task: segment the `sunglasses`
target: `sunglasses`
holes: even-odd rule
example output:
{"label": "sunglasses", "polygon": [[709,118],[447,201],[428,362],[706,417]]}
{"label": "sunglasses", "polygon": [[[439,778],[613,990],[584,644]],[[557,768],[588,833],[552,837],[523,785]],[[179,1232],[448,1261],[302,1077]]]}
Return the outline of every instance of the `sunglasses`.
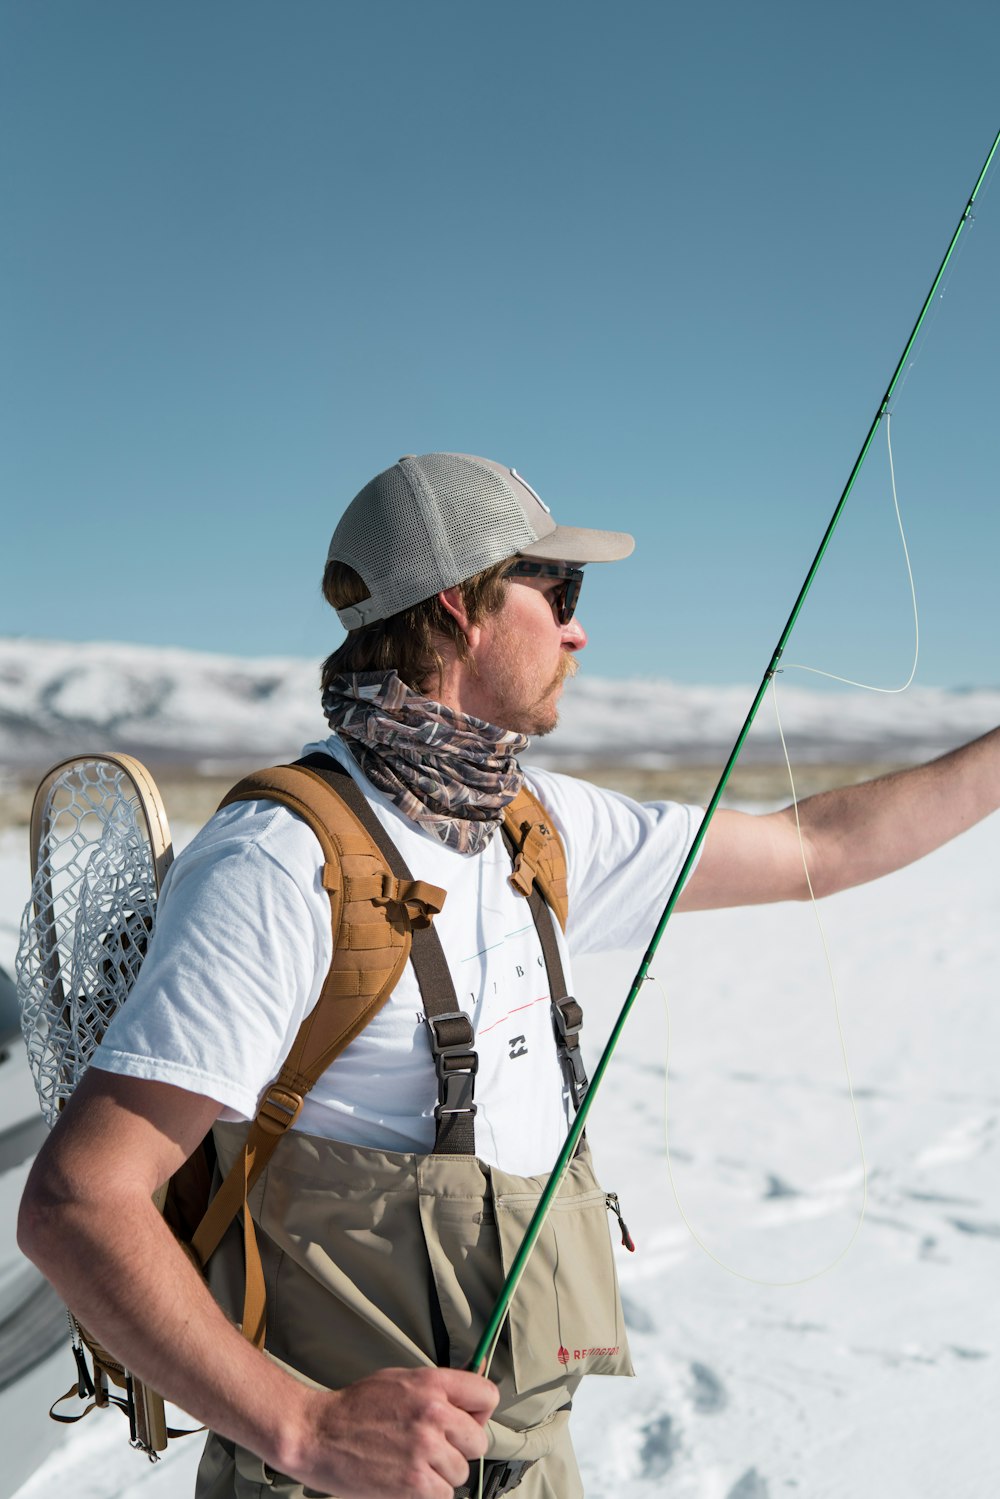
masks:
{"label": "sunglasses", "polygon": [[508,578],[529,578],[536,577],[559,579],[560,587],[552,593],[551,600],[558,622],[566,626],[572,619],[579,599],[583,578],[583,569],[566,563],[537,561],[526,559],[518,559],[507,570],[504,576]]}

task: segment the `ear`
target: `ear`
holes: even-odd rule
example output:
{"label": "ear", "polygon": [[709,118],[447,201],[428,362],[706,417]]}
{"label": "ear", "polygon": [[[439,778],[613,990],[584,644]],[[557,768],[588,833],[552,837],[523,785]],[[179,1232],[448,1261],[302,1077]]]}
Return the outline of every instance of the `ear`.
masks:
{"label": "ear", "polygon": [[437,597],[441,605],[455,621],[467,639],[472,627],[466,607],[462,589],[460,585],[456,585],[438,593]]}

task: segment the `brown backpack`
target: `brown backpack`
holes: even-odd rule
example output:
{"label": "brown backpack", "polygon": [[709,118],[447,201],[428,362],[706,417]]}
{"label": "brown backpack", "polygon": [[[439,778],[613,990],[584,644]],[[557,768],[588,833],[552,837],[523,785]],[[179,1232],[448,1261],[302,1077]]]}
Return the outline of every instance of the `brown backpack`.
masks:
{"label": "brown backpack", "polygon": [[[173,1231],[202,1271],[233,1221],[242,1214],[246,1275],[242,1333],[261,1347],[265,1333],[265,1289],[260,1256],[247,1197],[317,1080],[387,1001],[411,957],[423,997],[439,1085],[435,1152],[468,1153],[472,1150],[473,1088],[476,1061],[471,1021],[461,1012],[432,921],[443,906],[447,892],[412,876],[350,775],[330,755],[316,754],[296,763],[256,772],[243,779],[224,798],[221,807],[248,800],[276,801],[299,815],[312,829],[323,851],[322,883],[330,898],[333,957],[317,1003],[302,1024],[279,1073],[264,1094],[239,1157],[213,1194],[214,1151],[209,1137],[159,1193],[158,1203]],[[568,908],[565,852],[558,834],[538,799],[524,787],[504,811],[503,834],[512,858],[511,885],[529,901],[548,973],[559,1054],[575,1104],[587,1087],[578,1040],[583,1012],[567,994],[549,912],[565,930]],[[133,1444],[154,1456],[176,1432],[166,1427],[161,1397],[134,1379],[87,1334],[83,1334],[94,1363],[93,1382],[76,1348],[79,1380],[67,1394],[91,1395],[95,1405],[121,1404],[130,1416]],[[108,1381],[125,1390],[124,1401],[108,1395]]]}

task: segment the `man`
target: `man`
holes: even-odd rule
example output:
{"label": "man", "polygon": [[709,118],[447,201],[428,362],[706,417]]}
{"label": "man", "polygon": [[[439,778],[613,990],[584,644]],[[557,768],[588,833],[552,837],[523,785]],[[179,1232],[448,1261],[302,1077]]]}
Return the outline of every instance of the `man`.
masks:
{"label": "man", "polygon": [[[268,1359],[238,1334],[167,1231],[149,1198],[214,1125],[223,1165],[234,1157],[262,1092],[315,1001],[332,957],[328,906],[317,840],[294,814],[263,801],[220,812],[173,867],[141,980],[34,1167],[21,1212],[20,1240],[87,1327],[141,1378],[212,1428],[199,1481],[200,1499],[317,1493],[347,1499],[445,1499],[468,1480],[468,1464],[487,1452],[493,1494],[515,1486],[524,1499],[573,1499],[582,1492],[565,1429],[573,1391],[584,1372],[630,1373],[599,1191],[585,1151],[572,1163],[567,1210],[554,1213],[557,1250],[530,1266],[493,1368],[497,1384],[461,1369],[524,1224],[522,1209],[558,1152],[574,1102],[574,1080],[555,1041],[549,1002],[557,996],[543,924],[533,926],[496,827],[524,778],[565,843],[570,905],[565,935],[552,923],[557,962],[567,971],[571,953],[645,943],[698,827],[696,809],[632,801],[516,762],[526,737],[554,727],[562,685],[586,639],[575,613],[584,564],[627,556],[631,537],[562,527],[514,469],[461,454],[405,458],[364,487],[339,522],[323,586],[350,633],[323,668],[323,703],[333,734],[316,747],[348,773],[413,874],[448,892],[436,921],[458,1005],[476,1027],[475,1154],[446,1157],[435,1150],[436,1062],[415,976],[408,967],[387,1003],[320,1081],[278,1149],[254,1205],[268,1282]],[[1000,730],[928,766],[804,801],[798,810],[812,882],[819,895],[872,879],[923,855],[1000,804]],[[806,897],[807,886],[793,813],[718,813],[680,903],[685,910]],[[214,1286],[232,1318],[238,1305],[239,1261],[222,1245]]]}

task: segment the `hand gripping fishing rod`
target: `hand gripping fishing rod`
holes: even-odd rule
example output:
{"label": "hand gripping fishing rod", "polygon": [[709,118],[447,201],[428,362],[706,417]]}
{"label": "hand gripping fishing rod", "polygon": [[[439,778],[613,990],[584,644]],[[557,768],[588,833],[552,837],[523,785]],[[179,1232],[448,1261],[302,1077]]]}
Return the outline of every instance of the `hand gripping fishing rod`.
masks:
{"label": "hand gripping fishing rod", "polygon": [[654,933],[567,1136],[469,1365],[474,1371],[484,1367],[529,1258],[539,1236],[559,1186],[581,1138],[589,1111],[651,964],[757,714],[869,450],[954,251],[1000,143],[998,132],[905,346],[775,648],[742,727],[708,805],[696,837],[676,879]]}

